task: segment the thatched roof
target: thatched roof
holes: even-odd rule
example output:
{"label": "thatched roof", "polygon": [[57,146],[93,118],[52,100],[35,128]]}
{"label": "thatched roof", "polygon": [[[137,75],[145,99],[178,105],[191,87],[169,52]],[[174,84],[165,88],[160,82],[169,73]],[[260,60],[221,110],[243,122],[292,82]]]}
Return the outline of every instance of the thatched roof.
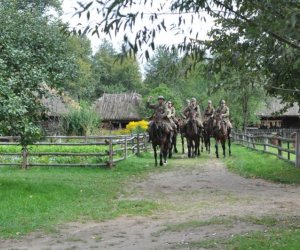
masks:
{"label": "thatched roof", "polygon": [[282,100],[274,98],[271,98],[269,102],[260,110],[257,113],[258,116],[268,117],[272,117],[277,116],[275,117],[292,116],[300,116],[299,109],[299,105],[296,103],[294,103],[292,107],[286,108],[287,103],[282,102]]}
{"label": "thatched roof", "polygon": [[53,116],[60,116],[69,112],[70,108],[79,108],[79,104],[72,99],[66,95],[62,94],[60,94],[54,89],[49,88],[48,86],[44,86],[44,88],[46,88],[48,93],[46,97],[45,97],[41,100],[44,105],[48,110],[48,115]]}
{"label": "thatched roof", "polygon": [[138,112],[138,108],[142,98],[140,94],[134,93],[126,93],[122,94],[105,94],[94,103],[95,110],[99,114],[103,121],[121,121],[140,120],[140,116]]}

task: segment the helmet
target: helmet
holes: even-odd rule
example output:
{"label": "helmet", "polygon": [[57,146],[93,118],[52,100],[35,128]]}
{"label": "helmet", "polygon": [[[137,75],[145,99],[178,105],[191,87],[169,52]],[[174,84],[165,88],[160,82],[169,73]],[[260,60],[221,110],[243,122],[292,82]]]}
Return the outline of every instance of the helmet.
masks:
{"label": "helmet", "polygon": [[158,98],[156,99],[160,100],[160,99],[164,100],[166,99],[162,96],[158,96]]}
{"label": "helmet", "polygon": [[196,101],[196,98],[191,98],[191,101]]}
{"label": "helmet", "polygon": [[208,100],[208,104],[212,104],[212,101],[210,100]]}
{"label": "helmet", "polygon": [[221,100],[220,104],[221,102],[221,104],[225,104],[225,100]]}

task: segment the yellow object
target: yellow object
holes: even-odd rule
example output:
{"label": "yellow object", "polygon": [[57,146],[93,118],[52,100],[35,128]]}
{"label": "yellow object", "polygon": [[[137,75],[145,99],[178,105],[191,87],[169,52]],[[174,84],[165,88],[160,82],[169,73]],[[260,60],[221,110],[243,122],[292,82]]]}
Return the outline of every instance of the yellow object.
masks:
{"label": "yellow object", "polygon": [[139,133],[145,132],[148,128],[148,122],[144,120],[140,120],[142,121],[136,121],[138,122],[132,121],[128,123],[130,124],[127,124],[126,129],[127,130],[131,132],[132,134],[132,132]]}

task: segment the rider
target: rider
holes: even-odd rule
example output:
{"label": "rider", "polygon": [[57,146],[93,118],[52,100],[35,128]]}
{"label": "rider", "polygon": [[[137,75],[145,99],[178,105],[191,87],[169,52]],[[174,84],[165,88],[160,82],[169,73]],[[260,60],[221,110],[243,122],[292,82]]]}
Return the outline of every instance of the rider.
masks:
{"label": "rider", "polygon": [[[170,112],[167,108],[166,104],[165,103],[165,98],[162,96],[158,96],[157,101],[158,99],[158,103],[156,104],[150,104],[150,100],[152,99],[152,96],[149,96],[146,105],[146,107],[154,110],[154,114],[151,116],[160,116],[158,117],[162,118],[162,122],[170,132],[172,136],[173,130],[173,129],[170,123],[171,123],[169,117],[168,117]],[[152,131],[151,126],[152,128],[153,121],[150,121],[149,124],[149,141],[151,141],[153,137]],[[170,141],[172,137],[170,135]]]}
{"label": "rider", "polygon": [[[191,102],[190,105],[183,110],[183,118],[186,119],[189,115],[190,112],[196,112],[196,121],[197,125],[199,128],[203,127],[203,125],[201,119],[201,113],[199,105],[198,106],[195,98],[191,98]],[[185,125],[188,123],[189,119],[189,118],[185,121]],[[185,127],[187,126],[183,126]]]}
{"label": "rider", "polygon": [[[222,117],[226,124],[228,129],[232,129],[232,125],[229,119],[229,109],[226,105],[226,104],[225,100],[221,100],[220,105],[215,112],[217,114],[221,114]],[[216,125],[215,123],[214,125]]]}
{"label": "rider", "polygon": [[169,102],[168,100],[167,104],[167,108],[169,112],[168,113],[168,117],[170,120],[172,126],[175,132],[176,128],[177,130],[177,125],[176,125],[178,122],[177,118],[175,116],[176,112],[175,108],[170,100]]}
{"label": "rider", "polygon": [[212,107],[212,102],[210,99],[208,102],[208,105],[204,112],[204,124],[206,124],[208,120],[212,117],[215,111],[213,105]]}

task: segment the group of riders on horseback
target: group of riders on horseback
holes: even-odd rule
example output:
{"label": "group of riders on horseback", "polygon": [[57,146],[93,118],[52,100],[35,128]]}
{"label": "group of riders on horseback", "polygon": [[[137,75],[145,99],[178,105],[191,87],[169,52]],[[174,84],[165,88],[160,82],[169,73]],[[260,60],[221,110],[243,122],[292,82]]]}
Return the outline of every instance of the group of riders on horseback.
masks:
{"label": "group of riders on horseback", "polygon": [[191,100],[187,100],[187,106],[181,111],[179,116],[176,116],[175,108],[171,101],[165,102],[165,98],[162,96],[158,96],[156,104],[149,104],[153,96],[149,96],[146,107],[154,110],[154,112],[149,123],[149,141],[152,141],[155,158],[155,162],[157,165],[157,156],[156,149],[158,145],[160,148],[160,165],[166,164],[167,154],[171,158],[173,147],[175,152],[177,152],[176,145],[176,139],[178,131],[181,135],[184,154],[184,137],[186,137],[188,149],[188,156],[193,157],[200,154],[200,139],[205,145],[206,151],[210,152],[210,138],[213,137],[216,139],[216,156],[219,157],[218,152],[218,142],[221,142],[224,156],[225,158],[225,143],[228,138],[229,152],[230,155],[230,133],[232,126],[229,119],[229,109],[223,99],[220,103],[220,106],[215,110],[210,100],[208,101],[208,105],[204,112],[203,121],[200,109],[195,98],[191,98]]}

